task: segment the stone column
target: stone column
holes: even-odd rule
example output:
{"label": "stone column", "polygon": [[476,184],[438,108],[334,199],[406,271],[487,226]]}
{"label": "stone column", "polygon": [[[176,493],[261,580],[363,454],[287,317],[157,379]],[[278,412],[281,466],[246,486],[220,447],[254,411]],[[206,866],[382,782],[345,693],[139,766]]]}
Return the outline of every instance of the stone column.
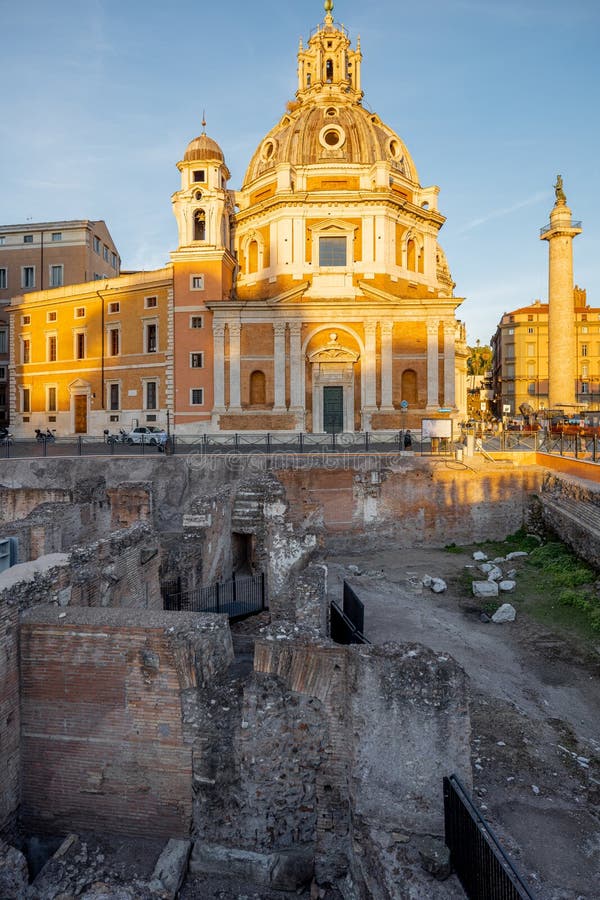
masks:
{"label": "stone column", "polygon": [[444,322],[444,407],[449,408],[455,408],[455,390],[456,378],[455,371],[456,367],[455,354],[456,324],[453,322]]}
{"label": "stone column", "polygon": [[393,322],[383,322],[381,325],[381,408],[384,410],[391,410],[393,406],[392,377],[393,360],[392,355],[392,342]]}
{"label": "stone column", "polygon": [[562,178],[555,184],[556,202],[550,214],[550,223],[542,230],[540,238],[549,242],[548,328],[549,375],[548,400],[549,409],[567,409],[576,405],[577,352],[573,284],[573,253],[572,244],[574,237],[582,232],[581,222],[573,222],[562,186]]}
{"label": "stone column", "polygon": [[225,406],[225,384],[224,353],[224,338],[225,326],[223,322],[217,322],[213,321],[213,335],[214,357],[213,369],[214,391],[214,397],[213,404],[215,409],[219,410],[223,410]]}
{"label": "stone column", "polygon": [[301,322],[289,322],[290,336],[290,404],[292,409],[303,408],[304,406],[302,369],[303,371],[303,364],[301,345]]}
{"label": "stone column", "polygon": [[427,409],[439,408],[439,373],[438,344],[439,322],[436,318],[435,320],[428,320],[426,324],[427,332]]}
{"label": "stone column", "polygon": [[273,323],[274,335],[274,412],[280,412],[285,410],[285,345],[286,323],[281,321]]}
{"label": "stone column", "polygon": [[230,381],[229,408],[235,410],[239,410],[241,405],[240,398],[240,346],[241,322],[231,322],[228,324],[229,334],[229,369]]}
{"label": "stone column", "polygon": [[376,405],[376,322],[368,322],[364,324],[365,338],[365,352],[363,363],[365,374],[365,396],[363,399],[362,406],[370,409],[374,409]]}

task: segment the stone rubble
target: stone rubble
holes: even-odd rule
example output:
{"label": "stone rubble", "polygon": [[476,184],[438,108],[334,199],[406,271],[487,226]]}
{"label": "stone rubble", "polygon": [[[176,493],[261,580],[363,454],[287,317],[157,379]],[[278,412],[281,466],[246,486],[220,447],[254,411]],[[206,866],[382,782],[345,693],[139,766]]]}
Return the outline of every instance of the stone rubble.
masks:
{"label": "stone rubble", "polygon": [[492,621],[497,624],[501,623],[514,621],[516,617],[516,609],[510,604],[506,603],[501,605],[492,617]]}

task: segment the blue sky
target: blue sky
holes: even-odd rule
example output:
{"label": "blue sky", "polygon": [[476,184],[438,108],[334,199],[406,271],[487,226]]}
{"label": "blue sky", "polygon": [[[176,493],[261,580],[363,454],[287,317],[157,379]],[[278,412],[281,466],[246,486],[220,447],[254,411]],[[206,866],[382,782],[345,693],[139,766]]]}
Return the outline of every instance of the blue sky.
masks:
{"label": "blue sky", "polygon": [[[180,186],[176,166],[189,140],[201,132],[202,110],[206,109],[207,133],[221,144],[232,175],[230,187],[239,189],[249,159],[265,133],[277,122],[296,89],[296,46],[324,16],[319,0],[288,5],[270,0],[221,3],[98,0],[14,3],[0,0],[0,25],[3,38],[3,95],[0,140],[3,224],[70,218],[105,218],[127,268],[153,268],[164,264],[177,241],[169,196]],[[600,89],[600,7],[595,0],[426,0],[420,5],[397,0],[368,4],[354,0],[336,0],[334,17],[349,28],[353,42],[361,35],[365,100],[407,143],[423,185],[440,185],[440,209],[447,219],[440,235],[460,296],[468,298],[457,313],[467,323],[468,339],[487,342],[503,312],[547,295],[547,245],[537,238],[554,200],[552,185],[560,171],[574,218],[583,220],[584,231],[574,244],[575,282],[588,289],[588,302],[600,307],[600,126],[598,94]]]}

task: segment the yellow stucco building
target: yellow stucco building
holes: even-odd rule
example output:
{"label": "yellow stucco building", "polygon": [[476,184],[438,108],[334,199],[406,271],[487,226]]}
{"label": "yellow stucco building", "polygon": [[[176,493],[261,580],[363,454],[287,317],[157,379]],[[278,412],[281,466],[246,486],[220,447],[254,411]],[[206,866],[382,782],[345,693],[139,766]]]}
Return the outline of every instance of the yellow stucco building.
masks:
{"label": "yellow stucco building", "polygon": [[[438,208],[438,187],[421,187],[416,167],[401,137],[362,104],[360,41],[353,48],[346,29],[334,22],[329,1],[324,20],[298,49],[298,86],[295,98],[255,151],[239,191],[231,190],[224,152],[205,132],[190,142],[178,166],[182,184],[172,199],[180,239],[169,266],[159,272],[122,276],[102,284],[34,294],[13,302],[13,384],[11,416],[15,431],[54,422],[58,433],[100,431],[115,424],[168,420],[177,433],[260,431],[350,432],[418,427],[422,418],[466,416],[466,347],[464,326],[455,317],[460,303],[438,235],[445,220]],[[119,354],[108,354],[115,336],[107,306],[113,301],[121,305]],[[85,328],[85,358],[78,357],[81,347],[78,328]],[[147,328],[155,329],[154,349],[149,349]],[[50,352],[54,324],[58,358]],[[148,297],[156,298],[156,307],[146,307]],[[75,309],[87,310],[78,323]],[[56,311],[54,323],[44,316]],[[29,358],[22,348],[29,341]]]}

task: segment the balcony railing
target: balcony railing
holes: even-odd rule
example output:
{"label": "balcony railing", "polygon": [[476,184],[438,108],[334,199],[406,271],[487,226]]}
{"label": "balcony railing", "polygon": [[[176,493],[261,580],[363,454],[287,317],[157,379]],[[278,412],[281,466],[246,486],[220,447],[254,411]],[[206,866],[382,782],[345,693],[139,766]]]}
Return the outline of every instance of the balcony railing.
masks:
{"label": "balcony railing", "polygon": [[[560,224],[554,225],[552,223],[548,223],[540,229],[540,236],[554,229],[558,230],[563,227],[565,227],[566,223],[562,222]],[[566,227],[573,229],[582,229],[582,221],[572,220]]]}

